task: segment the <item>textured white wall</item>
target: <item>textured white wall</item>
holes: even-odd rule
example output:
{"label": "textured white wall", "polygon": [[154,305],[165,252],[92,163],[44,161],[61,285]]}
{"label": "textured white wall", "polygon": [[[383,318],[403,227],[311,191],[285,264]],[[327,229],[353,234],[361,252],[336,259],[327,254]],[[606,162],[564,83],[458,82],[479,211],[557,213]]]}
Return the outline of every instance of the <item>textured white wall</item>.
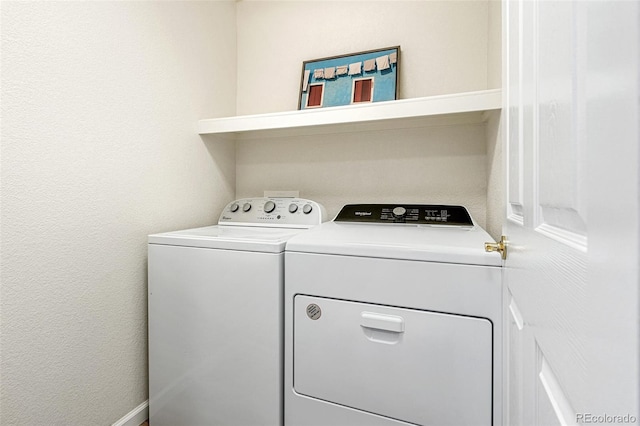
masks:
{"label": "textured white wall", "polygon": [[481,0],[459,1],[299,1],[242,1],[238,3],[238,85],[237,114],[248,114],[292,110],[297,109],[302,61],[397,45],[401,45],[400,98],[409,98],[486,89],[487,80],[488,2]]}
{"label": "textured white wall", "polygon": [[[495,240],[499,240],[502,233],[502,223],[505,216],[505,188],[503,176],[504,172],[502,150],[502,122],[500,113],[492,112],[489,117],[486,128],[487,158],[487,210],[486,229]],[[492,0],[489,3],[488,68],[488,88],[502,88],[502,9],[500,1]]]}
{"label": "textured white wall", "polygon": [[301,195],[322,202],[326,208],[330,217],[334,216],[344,204],[356,202],[403,202],[464,203],[477,221],[484,224],[486,205],[486,156],[483,125],[462,125],[464,126],[399,129],[392,130],[243,141],[237,145],[237,196],[241,197],[261,194],[262,189],[301,189]]}
{"label": "textured white wall", "polygon": [[1,2],[2,45],[1,258],[1,304],[0,423],[4,425],[70,425],[111,424],[147,398],[146,289],[146,237],[149,233],[213,223],[223,205],[235,196],[235,149],[232,144],[203,142],[194,129],[198,118],[235,113],[235,3],[203,2]]}
{"label": "textured white wall", "polygon": [[[401,45],[400,98],[408,98],[477,90],[500,86],[500,74],[489,75],[489,69],[500,71],[500,12],[487,1],[342,1],[245,1],[238,3],[238,114],[296,110],[302,61],[311,59],[396,45]],[[301,196],[317,199],[333,214],[347,201],[401,201],[466,204],[477,221],[486,227],[488,166],[497,163],[487,157],[487,148],[496,149],[495,140],[488,145],[484,126],[473,125],[460,128],[456,126],[381,132],[330,135],[299,138],[239,141],[237,151],[237,193],[238,197],[262,195],[263,190],[293,189],[301,191]],[[493,55],[489,64],[490,42],[499,55]],[[491,228],[498,228],[501,218],[497,217]],[[501,185],[499,181],[492,180],[494,188]]]}

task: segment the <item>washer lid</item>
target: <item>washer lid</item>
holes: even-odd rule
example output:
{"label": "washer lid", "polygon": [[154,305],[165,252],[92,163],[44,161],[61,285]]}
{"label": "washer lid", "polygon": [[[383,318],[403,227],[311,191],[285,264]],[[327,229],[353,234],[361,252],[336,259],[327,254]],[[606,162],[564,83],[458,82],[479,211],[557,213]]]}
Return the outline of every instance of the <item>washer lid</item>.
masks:
{"label": "washer lid", "polygon": [[485,253],[483,244],[494,240],[479,226],[429,226],[401,224],[378,224],[335,222],[327,222],[293,238],[287,242],[286,251],[297,252],[385,258],[477,265],[501,266],[501,257],[495,253]]}
{"label": "washer lid", "polygon": [[275,228],[228,226],[215,225],[206,227],[149,235],[148,242],[153,244],[218,249],[279,253],[284,251],[286,240],[305,230],[303,229]]}

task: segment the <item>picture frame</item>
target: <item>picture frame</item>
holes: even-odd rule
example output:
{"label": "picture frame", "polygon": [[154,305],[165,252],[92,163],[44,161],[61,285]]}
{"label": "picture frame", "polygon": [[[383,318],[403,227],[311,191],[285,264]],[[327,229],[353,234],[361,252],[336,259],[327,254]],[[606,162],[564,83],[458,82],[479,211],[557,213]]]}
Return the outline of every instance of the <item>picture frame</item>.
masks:
{"label": "picture frame", "polygon": [[316,59],[303,62],[298,103],[299,110],[367,103],[395,100],[398,98],[398,82],[400,63],[400,46],[390,47]]}

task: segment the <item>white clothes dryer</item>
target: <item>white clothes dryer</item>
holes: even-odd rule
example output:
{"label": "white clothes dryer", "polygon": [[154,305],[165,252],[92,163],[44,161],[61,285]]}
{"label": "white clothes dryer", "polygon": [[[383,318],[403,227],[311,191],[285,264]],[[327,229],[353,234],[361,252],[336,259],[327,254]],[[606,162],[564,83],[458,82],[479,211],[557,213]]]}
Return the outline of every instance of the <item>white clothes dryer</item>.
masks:
{"label": "white clothes dryer", "polygon": [[284,248],[287,240],[298,233],[321,223],[324,217],[324,207],[313,201],[296,198],[253,198],[234,201],[225,207],[216,226],[150,235],[148,241],[149,394],[150,421],[154,426],[239,425],[281,425],[283,421],[282,355]]}
{"label": "white clothes dryer", "polygon": [[471,219],[465,207],[437,205],[374,205],[346,205],[335,219],[289,240],[286,247],[285,296],[285,425],[424,425],[502,425],[502,310],[501,259],[499,254],[484,252],[484,243],[493,239]]}

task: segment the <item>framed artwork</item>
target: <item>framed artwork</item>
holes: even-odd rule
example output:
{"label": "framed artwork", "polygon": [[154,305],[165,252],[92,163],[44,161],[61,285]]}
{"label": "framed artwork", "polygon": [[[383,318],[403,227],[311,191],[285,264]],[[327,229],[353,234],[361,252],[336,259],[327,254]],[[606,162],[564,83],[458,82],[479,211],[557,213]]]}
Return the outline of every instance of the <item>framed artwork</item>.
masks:
{"label": "framed artwork", "polygon": [[393,100],[397,100],[399,66],[400,58],[400,46],[373,50],[306,61],[303,62],[298,105],[298,110],[357,104]]}

